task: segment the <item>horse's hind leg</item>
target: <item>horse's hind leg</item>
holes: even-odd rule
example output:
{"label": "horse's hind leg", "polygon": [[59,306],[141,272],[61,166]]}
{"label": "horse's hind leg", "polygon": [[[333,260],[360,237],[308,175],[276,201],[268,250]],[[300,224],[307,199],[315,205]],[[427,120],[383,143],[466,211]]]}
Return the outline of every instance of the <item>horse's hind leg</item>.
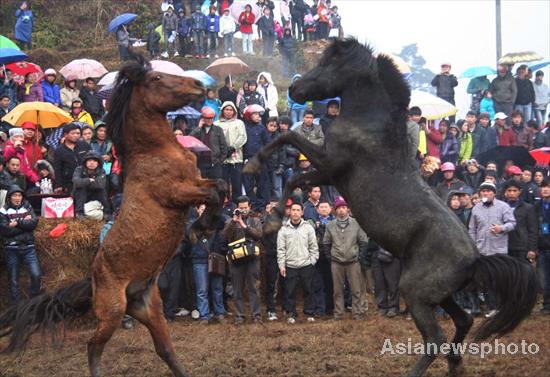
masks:
{"label": "horse's hind leg", "polygon": [[177,360],[170,337],[167,323],[162,311],[162,302],[156,281],[151,287],[144,292],[142,296],[134,299],[130,298],[127,312],[133,317],[147,327],[152,337],[155,347],[156,352],[169,367],[175,377],[188,377],[184,369]]}
{"label": "horse's hind leg", "polygon": [[[456,303],[452,297],[449,297],[441,303],[441,307],[450,315],[455,325],[456,330],[455,335],[452,341],[453,344],[457,344],[462,343],[473,323],[473,318],[469,315]],[[457,376],[461,373],[462,361],[462,355],[459,353],[449,353],[447,358],[450,376]]]}
{"label": "horse's hind leg", "polygon": [[88,360],[91,377],[101,377],[100,369],[101,357],[106,343],[109,341],[116,329],[120,327],[126,308],[125,286],[118,285],[109,280],[103,279],[101,285],[95,285],[94,294],[94,311],[98,321],[95,333],[88,343]]}

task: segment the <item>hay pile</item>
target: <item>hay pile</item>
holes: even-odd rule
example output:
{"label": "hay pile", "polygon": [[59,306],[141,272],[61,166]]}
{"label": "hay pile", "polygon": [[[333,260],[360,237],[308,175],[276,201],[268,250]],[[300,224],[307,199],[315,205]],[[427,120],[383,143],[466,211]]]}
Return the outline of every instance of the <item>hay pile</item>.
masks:
{"label": "hay pile", "polygon": [[[99,233],[104,222],[92,220],[45,219],[41,218],[35,233],[36,248],[43,275],[43,286],[46,292],[50,292],[79,280],[88,275],[94,257],[99,248]],[[0,258],[0,308],[6,305],[8,300],[8,284],[3,249]],[[69,226],[60,238],[52,238],[48,235],[54,227],[63,222]],[[29,285],[29,280],[24,267],[19,281],[23,293],[25,293]]]}

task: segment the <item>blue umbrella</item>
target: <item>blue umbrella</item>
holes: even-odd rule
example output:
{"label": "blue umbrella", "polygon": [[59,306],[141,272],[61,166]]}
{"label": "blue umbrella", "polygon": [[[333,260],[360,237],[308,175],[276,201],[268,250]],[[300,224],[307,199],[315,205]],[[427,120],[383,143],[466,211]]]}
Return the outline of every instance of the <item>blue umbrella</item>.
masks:
{"label": "blue umbrella", "polygon": [[537,63],[529,65],[529,68],[533,71],[535,71],[543,68],[549,65],[550,65],[550,60],[542,62],[541,63]]}
{"label": "blue umbrella", "polygon": [[199,111],[198,111],[194,108],[190,106],[186,106],[184,107],[172,112],[168,112],[166,116],[167,116],[168,119],[174,119],[178,116],[185,116],[186,118],[193,119],[198,119],[201,115]]}
{"label": "blue umbrella", "polygon": [[197,70],[188,70],[184,72],[184,76],[193,78],[200,81],[206,86],[210,86],[214,84],[215,84],[215,79],[207,73],[203,71]]}
{"label": "blue umbrella", "polygon": [[116,17],[112,20],[111,21],[108,27],[108,32],[112,32],[116,30],[119,26],[128,24],[130,22],[136,18],[137,18],[137,15],[132,13],[125,13]]}
{"label": "blue umbrella", "polygon": [[21,51],[11,48],[1,48],[0,51],[0,64],[6,64],[21,61],[27,58],[27,54]]}
{"label": "blue umbrella", "polygon": [[463,78],[472,78],[496,74],[496,70],[488,66],[480,66],[476,67],[472,67],[467,69],[462,73],[460,77]]}

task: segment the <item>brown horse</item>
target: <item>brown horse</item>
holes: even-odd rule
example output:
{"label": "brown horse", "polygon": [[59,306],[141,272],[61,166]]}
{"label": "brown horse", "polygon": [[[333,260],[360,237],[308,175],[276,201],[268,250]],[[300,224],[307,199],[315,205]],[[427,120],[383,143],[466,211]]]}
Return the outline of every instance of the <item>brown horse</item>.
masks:
{"label": "brown horse", "polygon": [[147,327],[153,339],[156,351],[177,377],[186,376],[185,371],[176,359],[163,313],[157,279],[164,266],[172,257],[183,236],[189,208],[193,205],[207,203],[207,209],[193,230],[197,232],[207,229],[214,221],[221,207],[220,197],[224,197],[224,185],[215,181],[201,179],[194,154],[180,146],[175,139],[166,121],[166,112],[174,110],[203,97],[205,93],[203,85],[196,80],[152,71],[147,63],[140,58],[138,62],[129,63],[120,70],[107,119],[110,134],[124,168],[124,197],[120,213],[97,255],[92,266],[92,277],[49,295],[39,296],[10,309],[0,316],[0,336],[12,335],[7,351],[22,348],[32,333],[40,328],[52,329],[58,322],[64,322],[88,311],[92,305],[98,322],[95,333],[88,343],[88,357],[90,372],[93,377],[99,377],[101,356],[105,345],[119,326],[126,312]]}

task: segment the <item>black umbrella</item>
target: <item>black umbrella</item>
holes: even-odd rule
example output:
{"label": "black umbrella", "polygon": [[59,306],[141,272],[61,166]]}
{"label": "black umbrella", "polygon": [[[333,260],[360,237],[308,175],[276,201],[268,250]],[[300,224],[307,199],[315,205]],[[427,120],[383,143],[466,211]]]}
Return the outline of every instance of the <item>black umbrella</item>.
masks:
{"label": "black umbrella", "polygon": [[521,146],[498,146],[490,150],[482,153],[477,157],[477,161],[482,165],[486,165],[490,161],[496,162],[499,168],[502,169],[506,161],[509,160],[513,161],[514,165],[521,167],[528,166],[534,166],[536,162],[534,158],[530,154],[527,149]]}

